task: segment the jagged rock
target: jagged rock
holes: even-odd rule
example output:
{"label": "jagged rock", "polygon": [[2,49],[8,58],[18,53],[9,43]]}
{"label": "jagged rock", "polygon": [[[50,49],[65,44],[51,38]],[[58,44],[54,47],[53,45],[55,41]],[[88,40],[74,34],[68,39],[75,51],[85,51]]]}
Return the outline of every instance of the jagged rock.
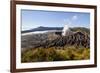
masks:
{"label": "jagged rock", "polygon": [[52,47],[63,47],[67,45],[71,45],[82,46],[88,48],[90,48],[90,37],[88,35],[81,32],[76,32],[68,36],[62,36],[57,38],[53,40],[48,40],[44,42],[37,45],[36,47],[45,47],[43,48]]}
{"label": "jagged rock", "polygon": [[68,45],[72,46],[76,45],[74,46],[81,46],[86,48],[90,48],[90,38],[89,34],[85,33],[80,31],[81,32],[73,32],[69,35],[70,34],[67,35],[66,33],[66,36],[60,36],[53,33],[38,34],[35,34],[22,36],[21,42],[21,46],[22,50],[25,49],[23,50],[27,49],[36,48],[42,47],[44,48],[55,47],[63,47]]}

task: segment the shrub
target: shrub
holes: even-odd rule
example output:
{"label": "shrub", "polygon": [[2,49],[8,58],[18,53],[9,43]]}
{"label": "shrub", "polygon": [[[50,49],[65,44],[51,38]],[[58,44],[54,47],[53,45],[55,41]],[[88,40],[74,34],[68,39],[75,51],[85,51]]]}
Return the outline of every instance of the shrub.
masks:
{"label": "shrub", "polygon": [[47,48],[43,49],[45,48],[40,48],[30,49],[22,53],[21,58],[22,58],[21,61],[24,62],[36,62],[51,61],[63,61],[67,60],[65,61],[70,60],[83,60],[91,58],[90,57],[90,49],[88,48],[80,48],[82,49],[78,48],[77,48],[73,46],[68,46],[67,48],[67,46],[63,48],[60,47],[60,49],[57,49],[57,46],[56,48],[54,47]]}

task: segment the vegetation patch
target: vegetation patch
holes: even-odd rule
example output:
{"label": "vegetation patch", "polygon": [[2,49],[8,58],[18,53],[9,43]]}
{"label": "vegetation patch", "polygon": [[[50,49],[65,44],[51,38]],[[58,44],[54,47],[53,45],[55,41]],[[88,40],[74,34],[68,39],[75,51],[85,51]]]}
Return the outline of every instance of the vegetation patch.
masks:
{"label": "vegetation patch", "polygon": [[21,62],[37,62],[52,61],[61,61],[76,60],[85,60],[90,59],[90,49],[88,48],[82,48],[84,47],[80,48],[77,48],[73,46],[65,47],[67,46],[63,47],[58,47],[54,48],[56,47],[45,48],[41,48],[29,49],[25,51],[22,52],[21,57],[21,59],[22,57]]}

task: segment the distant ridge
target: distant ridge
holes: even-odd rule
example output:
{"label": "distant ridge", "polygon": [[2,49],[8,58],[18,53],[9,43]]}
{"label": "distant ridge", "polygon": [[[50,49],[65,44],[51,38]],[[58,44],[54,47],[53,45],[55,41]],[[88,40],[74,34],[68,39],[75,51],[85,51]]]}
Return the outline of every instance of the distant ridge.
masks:
{"label": "distant ridge", "polygon": [[40,31],[53,30],[62,30],[64,28],[62,27],[45,27],[41,26],[33,29],[21,31],[21,33],[26,33],[31,32]]}
{"label": "distant ridge", "polygon": [[[47,27],[41,26],[33,29],[21,31],[22,35],[24,33],[34,32],[39,31],[43,31],[56,30],[63,30],[63,27]],[[70,30],[75,32],[78,31],[84,32],[88,34],[90,34],[90,29],[89,28],[81,27],[72,27],[74,28],[69,28]]]}

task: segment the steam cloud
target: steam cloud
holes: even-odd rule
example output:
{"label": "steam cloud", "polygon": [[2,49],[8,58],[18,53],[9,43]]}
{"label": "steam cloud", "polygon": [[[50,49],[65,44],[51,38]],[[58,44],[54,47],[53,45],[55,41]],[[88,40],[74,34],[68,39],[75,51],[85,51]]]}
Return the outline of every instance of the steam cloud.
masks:
{"label": "steam cloud", "polygon": [[65,25],[62,31],[62,36],[65,36],[66,34],[66,32],[70,31],[68,25]]}

